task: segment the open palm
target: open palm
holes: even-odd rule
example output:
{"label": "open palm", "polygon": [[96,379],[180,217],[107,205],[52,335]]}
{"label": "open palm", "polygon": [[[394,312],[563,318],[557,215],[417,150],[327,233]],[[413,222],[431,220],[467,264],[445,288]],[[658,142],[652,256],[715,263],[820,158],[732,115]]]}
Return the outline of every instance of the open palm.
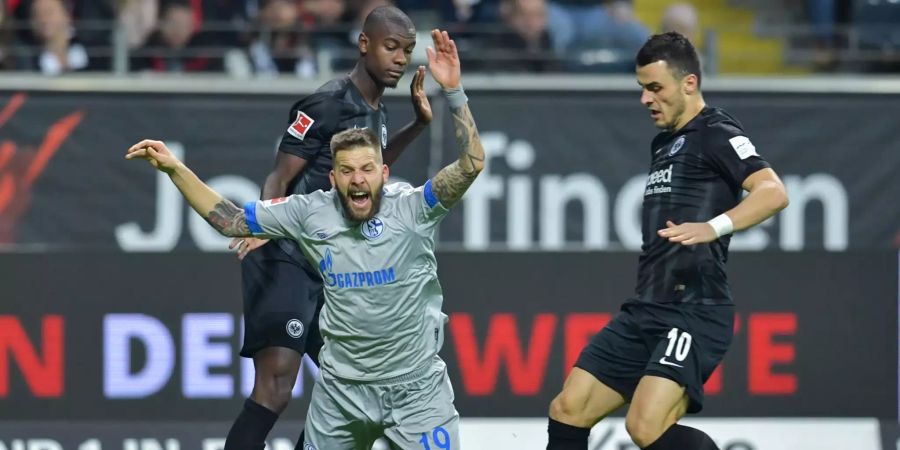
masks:
{"label": "open palm", "polygon": [[452,89],[458,87],[460,83],[461,73],[459,57],[456,46],[454,41],[450,39],[447,32],[436,29],[431,31],[434,47],[429,47],[426,51],[428,57],[429,69],[435,81],[444,89]]}

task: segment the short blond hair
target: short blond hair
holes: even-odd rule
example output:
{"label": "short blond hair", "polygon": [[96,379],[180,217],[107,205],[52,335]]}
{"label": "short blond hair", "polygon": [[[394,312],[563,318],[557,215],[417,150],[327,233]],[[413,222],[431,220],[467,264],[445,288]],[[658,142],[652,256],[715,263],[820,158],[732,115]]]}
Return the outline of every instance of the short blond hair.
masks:
{"label": "short blond hair", "polygon": [[331,140],[330,145],[331,152],[333,157],[340,151],[356,148],[365,147],[372,148],[376,153],[379,159],[381,158],[380,145],[378,138],[372,131],[366,128],[354,128],[345,130],[334,135]]}

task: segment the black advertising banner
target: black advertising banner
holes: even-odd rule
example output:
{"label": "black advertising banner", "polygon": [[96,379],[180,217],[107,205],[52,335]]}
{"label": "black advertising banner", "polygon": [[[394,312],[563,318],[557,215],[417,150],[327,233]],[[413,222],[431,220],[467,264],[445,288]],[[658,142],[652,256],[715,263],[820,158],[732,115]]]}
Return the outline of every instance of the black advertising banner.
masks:
{"label": "black advertising banner", "polygon": [[[253,365],[237,356],[241,337],[239,265],[233,256],[190,253],[158,254],[80,253],[0,254],[0,420],[169,421],[227,422],[233,418],[253,384]],[[728,265],[737,306],[735,337],[723,365],[706,386],[708,398],[703,417],[763,417],[768,416],[897,418],[897,254],[888,252],[740,253]],[[585,341],[610,320],[632,288],[636,255],[620,253],[533,253],[443,252],[437,256],[449,319],[443,353],[456,391],[456,405],[463,417],[542,417]],[[314,367],[304,364],[287,420],[302,418],[314,376]]]}
{"label": "black advertising banner", "polygon": [[[443,226],[443,241],[462,241],[466,249],[493,248],[500,244],[516,249],[640,249],[640,208],[647,182],[652,140],[656,132],[636,88],[634,93],[536,92],[473,94],[469,102],[485,144],[488,166],[466,195],[462,213],[451,217]],[[739,234],[731,241],[733,250],[785,250],[824,249],[834,251],[856,248],[893,248],[900,226],[896,197],[900,190],[900,140],[894,119],[900,112],[900,95],[877,96],[714,93],[705,94],[706,103],[723,108],[740,120],[760,155],[769,161],[784,180],[792,202],[789,208],[752,231]],[[453,133],[444,133],[445,161],[455,157]]]}
{"label": "black advertising banner", "polygon": [[[173,186],[147,166],[122,159],[125,148],[142,137],[164,138],[206,182],[238,202],[253,199],[272,164],[276,144],[287,123],[287,109],[300,95],[178,94],[0,92],[0,248],[9,251],[123,250],[128,252],[225,251],[226,242],[188,209]],[[636,250],[640,244],[639,211],[647,176],[650,142],[655,132],[644,108],[639,104],[637,92],[488,92],[470,91],[471,105],[487,151],[489,166],[442,228],[439,242],[445,249],[488,250]],[[775,218],[733,239],[734,250],[842,250],[896,248],[900,222],[895,198],[900,189],[900,136],[896,132],[896,117],[900,117],[900,95],[747,94],[708,92],[707,102],[725,108],[741,120],[757,150],[779,171],[791,195],[792,205]],[[433,171],[455,158],[452,127],[446,114],[418,139],[394,167],[391,175],[421,184]],[[386,97],[393,132],[413,117],[408,98]],[[435,109],[442,113],[444,106],[435,102]]]}

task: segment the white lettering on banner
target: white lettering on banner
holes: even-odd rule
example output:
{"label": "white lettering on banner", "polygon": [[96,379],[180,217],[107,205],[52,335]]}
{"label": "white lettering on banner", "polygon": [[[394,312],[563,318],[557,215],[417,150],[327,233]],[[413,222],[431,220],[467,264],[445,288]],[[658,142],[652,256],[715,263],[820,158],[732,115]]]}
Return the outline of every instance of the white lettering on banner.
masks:
{"label": "white lettering on banner", "polygon": [[89,439],[79,445],[77,450],[102,450],[101,443],[99,439]]}
{"label": "white lettering on banner", "polygon": [[[536,151],[528,141],[510,139],[506,132],[482,132],[482,140],[487,157],[485,168],[463,199],[463,246],[470,250],[483,250],[502,242],[491,241],[491,201],[506,202],[506,247],[517,250],[557,250],[563,248],[580,248],[591,250],[639,249],[641,245],[640,213],[644,195],[654,195],[668,191],[674,169],[671,165],[647,175],[634,175],[619,189],[611,210],[609,190],[600,179],[591,173],[581,172],[566,174],[528,174],[518,173],[532,168],[537,155],[549,153]],[[812,200],[820,201],[823,209],[824,249],[838,252],[847,248],[849,219],[847,193],[839,179],[827,173],[816,173],[803,177],[792,175],[783,176],[792,204],[784,212],[755,228],[736,234],[733,238],[733,250],[761,250],[776,242],[784,250],[803,250],[806,245],[804,237],[808,222],[805,216],[806,205]],[[577,216],[565,213],[572,203],[577,203],[583,211],[583,238],[579,243],[566,238],[567,221]],[[492,168],[495,160],[503,160],[513,173],[507,175],[499,174]],[[535,201],[533,194],[535,184],[540,192],[539,201]],[[609,230],[610,215],[615,226],[615,237]],[[533,226],[537,217],[538,237],[535,242]],[[770,235],[777,228],[778,240],[774,242]]]}
{"label": "white lettering on banner", "polygon": [[[104,317],[104,351],[103,384],[105,398],[146,398],[157,394],[172,381],[176,362],[180,365],[180,389],[185,398],[224,399],[249,396],[255,378],[251,359],[243,358],[236,371],[232,371],[243,334],[243,326],[240,326],[241,340],[234,339],[237,318],[230,313],[189,313],[182,315],[180,333],[171,331],[157,318],[141,314],[109,314]],[[304,392],[306,378],[313,380],[318,376],[318,367],[306,356],[292,392],[293,397],[301,397]],[[131,352],[133,343],[142,346],[144,356],[140,358]],[[181,341],[177,347],[172,335],[181,335]],[[131,367],[139,368],[133,373]],[[236,380],[232,373],[239,374]]]}
{"label": "white lettering on banner", "polygon": [[[108,398],[143,398],[158,392],[168,381],[171,376],[174,363],[174,347],[172,337],[163,323],[157,319],[143,314],[109,314],[104,317],[104,372],[104,395]],[[135,373],[131,372],[132,363],[131,345],[132,341],[141,342],[147,355],[141,369]]]}
{"label": "white lettering on banner", "polygon": [[229,338],[233,335],[234,319],[229,313],[193,313],[182,316],[182,327],[185,337],[183,345],[182,362],[182,378],[189,381],[184,383],[184,395],[188,398],[227,398],[233,396],[234,386],[233,378],[226,374],[210,374],[209,369],[215,367],[227,367],[231,365],[233,352],[230,343],[222,342],[214,343],[210,342],[210,337]]}
{"label": "white lettering on banner", "polygon": [[848,243],[848,195],[840,181],[830,175],[818,173],[802,178],[795,175],[785,175],[784,183],[792,204],[782,212],[780,233],[782,249],[799,251],[804,249],[804,230],[806,207],[810,200],[815,199],[821,203],[823,212],[824,239],[823,246],[828,251],[842,251],[847,249]]}
{"label": "white lettering on banner", "polygon": [[19,439],[11,440],[8,446],[2,441],[0,441],[0,450],[63,450],[62,445],[57,441],[50,439],[29,439],[25,440]]}
{"label": "white lettering on banner", "polygon": [[[499,244],[513,250],[549,250],[572,249],[599,250],[639,250],[642,242],[640,218],[643,196],[668,192],[674,169],[671,165],[647,175],[635,174],[620,188],[612,201],[610,189],[590,170],[565,174],[525,173],[534,167],[538,155],[551,153],[537,151],[530,142],[518,139],[512,140],[506,133],[493,131],[481,133],[487,157],[484,169],[463,198],[463,219],[462,244],[468,250],[485,250]],[[784,250],[804,250],[807,246],[805,234],[811,219],[807,219],[807,205],[816,200],[822,205],[823,247],[831,252],[847,249],[849,217],[847,191],[839,180],[828,173],[813,173],[804,177],[788,174],[783,177],[792,205],[760,226],[735,234],[732,241],[732,250],[756,251],[775,245]],[[152,231],[144,232],[136,221],[119,225],[115,231],[116,240],[123,251],[170,252],[181,239],[185,210],[189,208],[166,175],[157,173],[155,223]],[[258,198],[259,187],[248,179],[235,175],[220,175],[207,181],[216,190],[240,204]],[[188,210],[188,230],[193,241],[200,250],[226,252],[229,239],[221,236],[198,215]],[[506,204],[501,213],[506,215],[505,239],[499,242],[491,239],[492,203]],[[581,220],[582,239],[578,240],[565,236],[571,220]],[[172,142],[167,144],[178,157],[185,159],[186,150],[180,143]],[[493,166],[494,161],[503,161],[512,173],[498,174]],[[574,206],[583,214],[568,214]],[[614,232],[610,230],[610,222],[614,223]],[[391,176],[391,182],[400,180]]]}
{"label": "white lettering on banner", "polygon": [[[767,418],[757,419],[729,418],[725,419],[685,419],[679,423],[701,429],[710,435],[722,450],[839,450],[856,449],[875,450],[881,448],[878,423],[877,419],[794,418]],[[535,442],[546,442],[546,419],[478,418],[462,418],[460,422],[460,435],[461,447],[470,450],[488,450],[507,448],[536,449]],[[593,450],[638,450],[626,432],[623,418],[604,419],[592,429],[588,447]]]}
{"label": "white lettering on banner", "polygon": [[[266,443],[265,450],[293,450],[295,447],[293,443],[290,439],[282,438],[276,438]],[[224,450],[225,442],[227,440],[220,438],[210,438],[202,440],[202,450]]]}
{"label": "white lettering on banner", "polygon": [[123,450],[180,450],[180,442],[174,439],[165,439],[164,444],[155,439],[143,438],[145,439],[125,439],[123,443]]}

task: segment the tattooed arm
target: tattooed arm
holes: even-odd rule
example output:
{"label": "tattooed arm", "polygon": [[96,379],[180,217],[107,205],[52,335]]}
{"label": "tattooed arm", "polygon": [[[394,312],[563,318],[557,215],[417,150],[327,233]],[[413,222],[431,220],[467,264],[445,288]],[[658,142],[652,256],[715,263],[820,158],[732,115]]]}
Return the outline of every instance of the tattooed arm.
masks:
{"label": "tattooed arm", "polygon": [[451,109],[459,155],[458,159],[441,170],[432,180],[432,188],[440,203],[448,209],[457,203],[484,167],[484,151],[474,120],[467,104],[464,104],[460,107]]}
{"label": "tattooed arm", "polygon": [[145,159],[155,168],[167,174],[191,206],[197,212],[221,234],[232,237],[243,236],[253,236],[247,224],[244,210],[223,197],[204,183],[186,166],[173,155],[162,141],[144,140],[131,147],[126,155],[126,159]]}
{"label": "tattooed arm", "polygon": [[432,188],[435,195],[442,205],[449,209],[458,202],[483,168],[484,164],[484,150],[465,96],[460,85],[461,72],[458,52],[455,43],[445,31],[434,29],[431,33],[434,47],[429,47],[426,51],[432,76],[443,89],[451,109],[459,155],[458,159],[443,169],[432,178]]}

